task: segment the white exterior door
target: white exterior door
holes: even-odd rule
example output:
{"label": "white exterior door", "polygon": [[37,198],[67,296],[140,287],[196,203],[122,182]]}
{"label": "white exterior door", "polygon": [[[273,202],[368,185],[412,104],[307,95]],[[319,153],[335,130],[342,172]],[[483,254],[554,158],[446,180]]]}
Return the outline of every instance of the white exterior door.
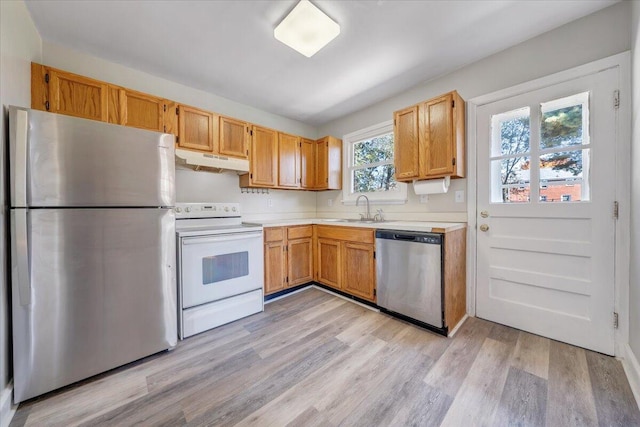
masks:
{"label": "white exterior door", "polygon": [[614,331],[613,322],[614,300],[615,222],[614,218],[616,150],[616,110],[614,100],[619,78],[617,67],[481,106],[477,110],[477,281],[476,316],[540,335],[607,354],[614,355]]}

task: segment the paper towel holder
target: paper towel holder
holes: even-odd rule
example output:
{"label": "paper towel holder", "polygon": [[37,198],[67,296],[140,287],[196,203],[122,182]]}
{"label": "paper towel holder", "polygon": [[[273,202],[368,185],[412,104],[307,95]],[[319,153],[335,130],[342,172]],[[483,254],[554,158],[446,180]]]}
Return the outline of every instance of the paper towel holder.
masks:
{"label": "paper towel holder", "polygon": [[447,193],[450,185],[450,178],[448,175],[447,177],[441,178],[421,180],[414,180],[413,185],[414,193],[417,195],[442,194]]}

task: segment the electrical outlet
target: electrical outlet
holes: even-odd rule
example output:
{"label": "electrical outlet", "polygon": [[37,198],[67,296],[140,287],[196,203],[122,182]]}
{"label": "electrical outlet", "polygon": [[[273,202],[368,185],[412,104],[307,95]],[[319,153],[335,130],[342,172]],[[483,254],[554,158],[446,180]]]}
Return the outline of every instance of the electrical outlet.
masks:
{"label": "electrical outlet", "polygon": [[273,207],[273,200],[270,198],[268,198],[267,201],[268,207]]}
{"label": "electrical outlet", "polygon": [[429,196],[425,194],[424,195],[420,195],[420,203],[428,203],[429,199]]}
{"label": "electrical outlet", "polygon": [[333,206],[333,199],[329,199],[328,198],[327,203],[329,207]]}
{"label": "electrical outlet", "polygon": [[455,192],[455,203],[464,203],[464,190],[459,190]]}

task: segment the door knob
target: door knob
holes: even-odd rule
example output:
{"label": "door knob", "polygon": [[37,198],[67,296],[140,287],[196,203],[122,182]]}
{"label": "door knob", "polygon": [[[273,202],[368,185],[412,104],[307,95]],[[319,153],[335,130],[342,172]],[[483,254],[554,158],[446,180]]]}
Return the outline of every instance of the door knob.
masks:
{"label": "door knob", "polygon": [[489,215],[488,211],[482,211],[480,214],[482,218],[487,218]]}
{"label": "door knob", "polygon": [[480,230],[484,232],[488,231],[489,230],[489,226],[487,224],[484,224],[480,225]]}

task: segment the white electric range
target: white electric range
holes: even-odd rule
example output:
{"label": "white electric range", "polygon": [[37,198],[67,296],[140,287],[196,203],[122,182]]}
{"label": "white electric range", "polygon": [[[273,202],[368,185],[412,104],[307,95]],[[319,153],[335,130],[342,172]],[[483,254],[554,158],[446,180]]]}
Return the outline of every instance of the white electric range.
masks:
{"label": "white electric range", "polygon": [[253,224],[243,224],[238,203],[179,203],[175,206],[178,261],[179,333],[181,339],[185,338],[264,310],[263,291],[264,269],[262,226]]}

